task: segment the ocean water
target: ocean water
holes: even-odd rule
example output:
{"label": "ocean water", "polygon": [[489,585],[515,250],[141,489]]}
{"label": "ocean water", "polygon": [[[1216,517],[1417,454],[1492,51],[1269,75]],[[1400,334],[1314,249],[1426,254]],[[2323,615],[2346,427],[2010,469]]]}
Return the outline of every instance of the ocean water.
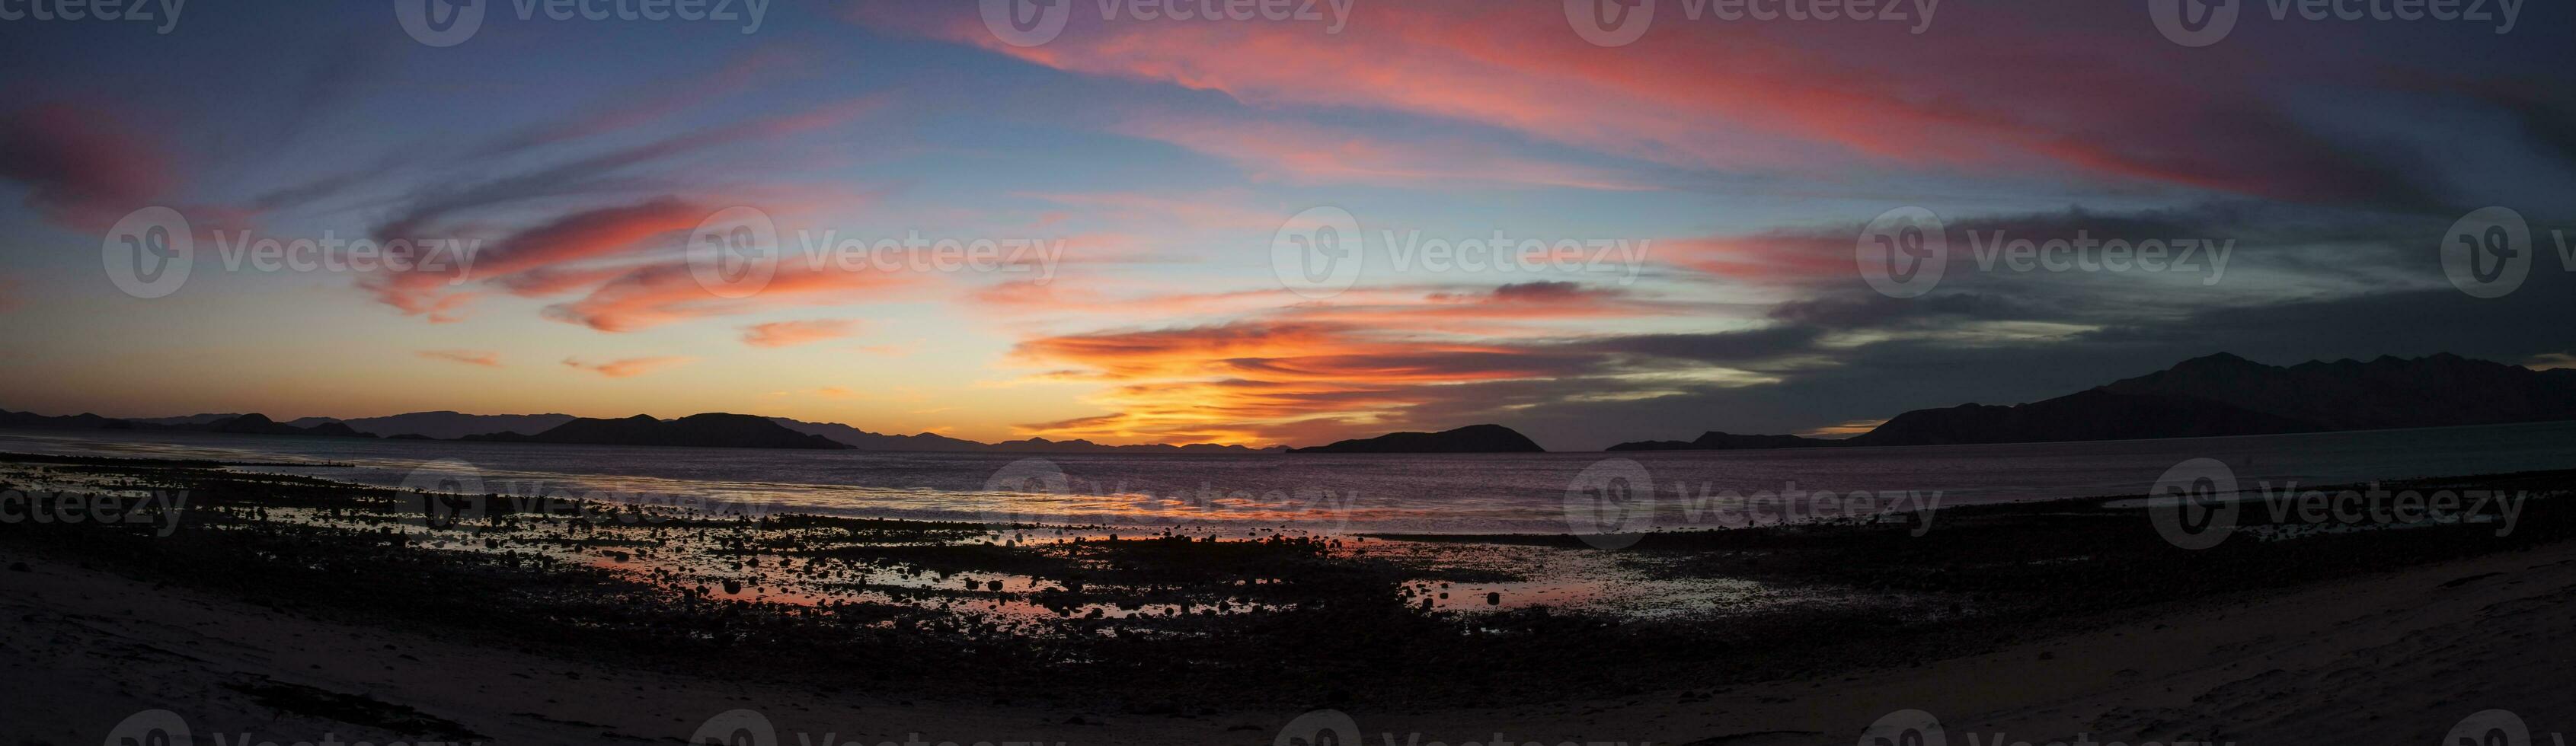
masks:
{"label": "ocean water", "polygon": [[284,462],[307,465],[244,468],[384,486],[471,484],[488,493],[566,493],[604,499],[662,502],[714,501],[765,510],[879,517],[1245,531],[1279,528],[1317,532],[1552,533],[1599,531],[1601,514],[1585,508],[1608,496],[1626,509],[1623,530],[1700,528],[2018,500],[2143,494],[2171,467],[2202,457],[2225,464],[2248,490],[2262,482],[2310,484],[2576,468],[2576,423],[2535,424],[2294,435],[2078,443],[1704,452],[1411,455],[1043,455],[580,446],[102,431],[0,430],[0,451]]}

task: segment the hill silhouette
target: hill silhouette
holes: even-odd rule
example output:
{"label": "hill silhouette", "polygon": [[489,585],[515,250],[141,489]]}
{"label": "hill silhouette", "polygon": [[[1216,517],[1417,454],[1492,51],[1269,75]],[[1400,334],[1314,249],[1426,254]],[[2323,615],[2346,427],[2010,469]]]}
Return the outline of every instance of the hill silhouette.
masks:
{"label": "hill silhouette", "polygon": [[2185,361],[2165,370],[2114,382],[2069,395],[2018,405],[1969,404],[1904,412],[1861,435],[1838,441],[1786,435],[1731,435],[1713,431],[1694,441],[1644,441],[1611,446],[1613,451],[2008,443],[2223,436],[2576,420],[2576,370],[2537,370],[2443,353],[2412,360],[2386,356],[2367,362],[2346,360],[2274,367],[2222,352]]}
{"label": "hill silhouette", "polygon": [[1343,440],[1328,445],[1290,449],[1291,453],[1529,453],[1545,452],[1542,448],[1519,433],[1501,425],[1479,424],[1434,433],[1414,432],[1397,432],[1371,438]]}
{"label": "hill silhouette", "polygon": [[387,437],[410,434],[438,439],[457,439],[468,435],[507,432],[534,434],[559,426],[576,418],[567,414],[480,415],[441,410],[408,413],[379,417],[353,418],[306,417],[287,423],[308,428],[329,423],[339,423],[357,431]]}
{"label": "hill silhouette", "polygon": [[466,436],[467,441],[646,446],[674,446],[846,450],[854,447],[818,436],[796,432],[760,416],[722,413],[703,413],[666,421],[642,414],[620,419],[577,418],[532,436],[506,432]]}
{"label": "hill silhouette", "polygon": [[1739,435],[1710,430],[1693,441],[1646,441],[1622,443],[1604,449],[1611,451],[1710,450],[1768,449],[1839,445],[1839,441],[1791,435]]}
{"label": "hill silhouette", "polygon": [[[0,427],[43,429],[108,429],[185,430],[258,434],[326,435],[383,438],[391,440],[470,440],[486,442],[554,442],[534,437],[583,418],[565,414],[482,415],[443,410],[360,418],[305,417],[278,425],[264,416],[225,428],[224,423],[248,416],[239,414],[201,414],[172,417],[115,419],[92,414],[49,416],[0,409]],[[809,422],[780,417],[759,417],[795,433],[820,437],[861,450],[915,452],[1241,454],[1283,451],[1280,447],[1259,449],[1223,444],[1146,444],[1112,445],[1080,440],[1055,441],[1043,438],[987,443],[928,433],[893,435],[875,433],[844,424]],[[743,431],[761,442],[791,442],[746,426]],[[793,445],[752,447],[817,447],[809,441],[792,441]],[[569,433],[555,438],[577,437]]]}
{"label": "hill silhouette", "polygon": [[133,420],[109,418],[89,413],[66,416],[47,416],[24,412],[0,410],[0,427],[43,429],[91,429],[206,432],[236,434],[371,438],[375,436],[332,423],[311,427],[301,427],[277,422],[259,413],[232,415],[203,415],[155,420]]}

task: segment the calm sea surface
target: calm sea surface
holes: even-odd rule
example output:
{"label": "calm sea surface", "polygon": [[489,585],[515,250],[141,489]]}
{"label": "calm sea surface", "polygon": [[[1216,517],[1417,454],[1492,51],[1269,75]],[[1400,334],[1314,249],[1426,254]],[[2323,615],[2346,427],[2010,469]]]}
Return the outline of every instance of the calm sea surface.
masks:
{"label": "calm sea surface", "polygon": [[394,487],[470,475],[488,492],[522,494],[562,491],[621,499],[723,500],[797,512],[970,521],[1008,519],[1136,527],[1293,528],[1321,531],[1566,532],[1569,488],[1596,485],[1605,472],[1644,477],[1653,484],[1650,516],[1660,529],[1715,525],[1706,507],[1749,502],[1753,513],[1791,511],[1821,491],[1844,506],[1909,508],[1930,499],[1944,505],[2145,493],[2166,470],[2187,459],[2214,458],[2230,466],[2248,490],[2263,481],[2309,484],[2576,468],[2576,423],[2541,424],[2274,436],[2048,444],[1706,452],[1431,455],[1043,455],[579,446],[64,430],[0,430],[0,451],[290,462],[318,465],[246,468]]}

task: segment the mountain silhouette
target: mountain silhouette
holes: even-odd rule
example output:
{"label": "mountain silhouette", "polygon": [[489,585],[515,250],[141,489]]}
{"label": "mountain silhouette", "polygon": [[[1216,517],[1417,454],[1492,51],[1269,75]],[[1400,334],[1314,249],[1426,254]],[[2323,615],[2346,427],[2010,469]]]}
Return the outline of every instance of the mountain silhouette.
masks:
{"label": "mountain silhouette", "polygon": [[239,434],[310,436],[333,437],[357,437],[372,438],[377,436],[358,432],[338,423],[325,423],[309,428],[276,422],[262,414],[252,413],[201,424],[161,426],[161,429],[186,430]]}
{"label": "mountain silhouette", "polygon": [[135,423],[125,420],[105,417],[91,413],[62,416],[49,416],[17,411],[0,410],[0,427],[31,429],[135,429]]}
{"label": "mountain silhouette", "polygon": [[[186,416],[148,418],[126,418],[134,423],[156,425],[204,425],[241,417],[245,413],[202,413]],[[312,424],[298,421],[289,423],[301,426]]]}
{"label": "mountain silhouette", "polygon": [[[263,415],[225,427],[225,423],[253,415],[225,413],[152,418],[110,418],[92,414],[55,416],[0,410],[0,427],[36,429],[116,429],[177,430],[240,433],[380,437],[391,440],[470,440],[488,442],[553,442],[534,437],[580,419],[568,414],[480,415],[444,410],[360,418],[304,417],[278,425]],[[761,418],[795,433],[818,436],[860,450],[918,452],[1231,454],[1285,451],[1281,446],[1258,449],[1235,445],[1211,444],[1153,444],[1109,445],[1083,440],[1052,441],[1044,438],[988,443],[933,434],[897,435],[878,434],[844,424],[808,422],[780,417]],[[790,442],[767,434],[744,428],[760,442]],[[809,441],[794,441],[792,445],[755,447],[817,447]],[[568,433],[556,438],[584,437]]]}
{"label": "mountain silhouette", "polygon": [[2222,352],[2184,361],[2169,369],[2038,402],[2007,406],[1972,404],[1904,412],[1864,434],[1840,441],[1788,436],[1737,436],[1713,431],[1694,441],[1646,441],[1613,445],[1613,451],[1852,446],[1893,446],[2199,437],[2576,420],[2576,370],[2535,370],[2444,353],[2413,360],[2386,356],[2370,361],[2309,362],[2287,367],[2262,364]]}
{"label": "mountain silhouette", "polygon": [[0,427],[56,429],[90,429],[207,432],[234,434],[373,438],[377,435],[358,431],[335,422],[325,422],[309,427],[277,422],[262,414],[204,414],[181,417],[134,419],[108,418],[89,413],[52,417],[23,412],[0,410]]}
{"label": "mountain silhouette", "polygon": [[1621,443],[1605,449],[1611,451],[1706,450],[1767,449],[1838,445],[1838,441],[1791,435],[1739,435],[1710,430],[1693,441],[1648,441]]}
{"label": "mountain silhouette", "polygon": [[2220,403],[2337,430],[2467,425],[2576,419],[2576,369],[2537,370],[2443,353],[2413,360],[2384,356],[2371,361],[2310,362],[2288,367],[2269,366],[2224,353],[2189,360],[2163,371],[2108,384],[2102,389],[2117,393],[2190,398]]}
{"label": "mountain silhouette", "polygon": [[438,439],[457,439],[468,435],[507,432],[526,434],[541,433],[577,418],[567,414],[479,415],[442,410],[399,414],[390,416],[342,419],[323,417],[306,417],[287,423],[295,426],[310,427],[328,423],[339,423],[357,431],[387,437],[409,434]]}
{"label": "mountain silhouette", "polygon": [[467,441],[648,446],[677,446],[847,450],[853,447],[818,436],[796,432],[760,416],[720,413],[703,413],[666,421],[642,414],[622,419],[577,418],[532,436],[508,432],[465,436]]}
{"label": "mountain silhouette", "polygon": [[2062,397],[2012,406],[1967,404],[1949,408],[1909,411],[1841,444],[1859,446],[1929,445],[2107,440],[2271,434],[2320,431],[2331,428],[2190,397],[2122,394],[2098,388]]}
{"label": "mountain silhouette", "polygon": [[1531,453],[1544,452],[1542,448],[1521,434],[1501,425],[1479,424],[1434,433],[1414,432],[1397,432],[1371,438],[1343,440],[1328,445],[1290,449],[1291,453]]}

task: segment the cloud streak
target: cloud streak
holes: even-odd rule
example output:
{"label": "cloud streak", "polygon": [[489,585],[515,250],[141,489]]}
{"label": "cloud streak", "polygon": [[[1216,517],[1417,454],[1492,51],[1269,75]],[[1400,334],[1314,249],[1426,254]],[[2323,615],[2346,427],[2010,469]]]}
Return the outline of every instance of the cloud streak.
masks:
{"label": "cloud streak", "polygon": [[427,350],[416,353],[422,358],[495,368],[504,367],[497,353],[488,351],[464,350]]}

